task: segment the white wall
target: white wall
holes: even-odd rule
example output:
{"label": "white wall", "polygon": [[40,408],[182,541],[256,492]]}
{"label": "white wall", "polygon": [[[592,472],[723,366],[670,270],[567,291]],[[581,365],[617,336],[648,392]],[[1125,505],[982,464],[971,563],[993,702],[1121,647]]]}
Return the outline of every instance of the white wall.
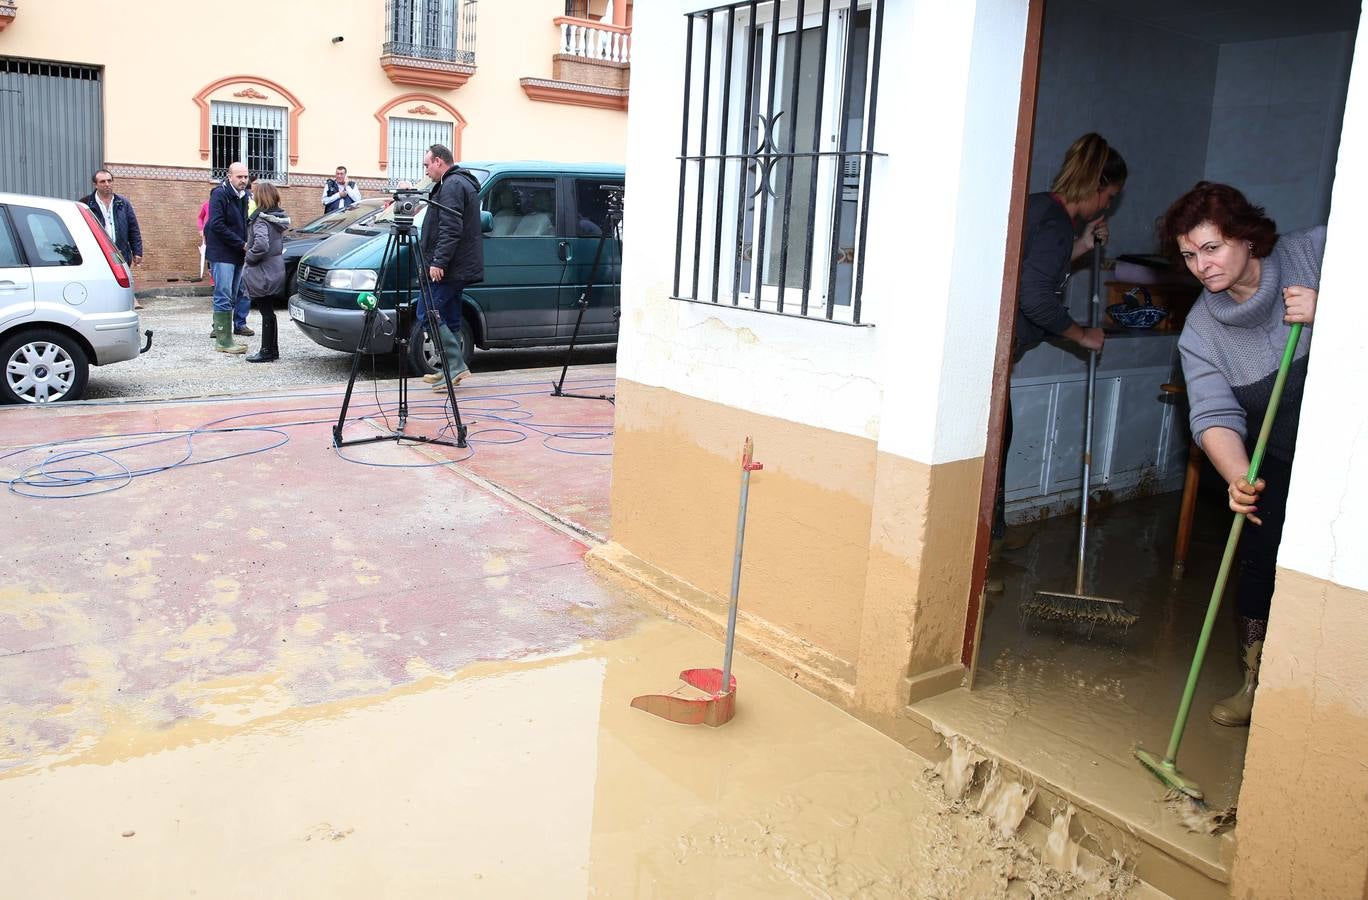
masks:
{"label": "white wall", "polygon": [[1206,157],[1206,178],[1235,185],[1264,207],[1284,231],[1326,223],[1349,67],[1355,36],[1342,32],[1222,45],[1220,49]]}
{"label": "white wall", "polygon": [[637,4],[634,22],[633,101],[629,117],[622,333],[618,358],[618,376],[719,403],[879,441],[881,449],[931,464],[978,456],[983,452],[1002,275],[1026,6],[1018,0],[947,4],[930,0],[893,0],[887,4],[875,149],[888,155],[875,163],[864,293],[864,317],[874,327],[853,327],[671,300],[676,222],[685,7],[673,3]]}
{"label": "white wall", "polygon": [[1111,253],[1152,252],[1156,247],[1154,224],[1170,203],[1203,177],[1219,47],[1111,15],[1093,4],[1076,0],[1051,0],[1047,3],[1030,182],[1031,191],[1047,191],[1071,142],[1086,132],[1097,131],[1123,155],[1130,172],[1124,193],[1113,207]]}
{"label": "white wall", "polygon": [[1368,175],[1362,161],[1368,158],[1368,50],[1360,40],[1355,53],[1339,148],[1339,165],[1330,207],[1327,243],[1306,390],[1303,402],[1287,517],[1278,564],[1358,590],[1368,590],[1368,406],[1363,391],[1368,382],[1368,331],[1362,324],[1363,293],[1360,256],[1368,238],[1368,227],[1362,214],[1362,200],[1368,196]]}

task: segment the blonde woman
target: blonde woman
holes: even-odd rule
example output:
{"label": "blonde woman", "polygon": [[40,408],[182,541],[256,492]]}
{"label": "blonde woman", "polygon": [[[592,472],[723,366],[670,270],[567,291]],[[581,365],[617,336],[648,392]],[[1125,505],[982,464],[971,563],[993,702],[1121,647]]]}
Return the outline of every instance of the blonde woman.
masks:
{"label": "blonde woman", "polygon": [[[1104,340],[1103,330],[1075,323],[1063,302],[1063,289],[1073,261],[1092,250],[1095,244],[1109,238],[1105,213],[1124,186],[1128,173],[1124,158],[1099,135],[1091,132],[1073,141],[1048,192],[1032,193],[1027,200],[1024,244],[1012,358],[1013,365],[1049,336],[1062,337],[1088,350],[1101,351]],[[1005,534],[1003,480],[1000,476],[992,536],[1001,541]],[[1004,470],[1012,435],[1012,413],[1009,399],[1005,415],[1002,459]],[[1001,590],[1001,580],[989,578],[989,590]]]}

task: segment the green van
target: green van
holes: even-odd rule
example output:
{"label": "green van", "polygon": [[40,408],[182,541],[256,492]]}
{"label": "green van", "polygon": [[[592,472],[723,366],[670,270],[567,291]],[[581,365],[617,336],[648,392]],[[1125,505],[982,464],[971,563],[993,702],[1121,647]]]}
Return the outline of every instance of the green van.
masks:
{"label": "green van", "polygon": [[[625,171],[622,165],[537,162],[460,163],[480,181],[485,279],[465,290],[461,327],[468,364],[475,348],[568,345],[602,235],[611,233],[610,200],[621,195]],[[416,267],[410,263],[408,246],[393,247],[382,285],[380,269],[392,236],[393,207],[364,226],[352,226],[322,242],[300,261],[288,307],[290,317],[311,340],[330,349],[353,353],[361,345],[364,313],[356,303],[362,292],[375,293],[383,320],[361,348],[365,353],[387,353],[393,349],[400,272],[411,274],[412,298],[417,299]],[[576,343],[611,343],[617,340],[621,246],[619,235],[605,238],[591,302],[585,312]],[[410,364],[418,372],[435,371],[437,360],[432,342],[418,339],[418,322],[411,323]],[[415,218],[416,229],[422,229],[423,210]]]}

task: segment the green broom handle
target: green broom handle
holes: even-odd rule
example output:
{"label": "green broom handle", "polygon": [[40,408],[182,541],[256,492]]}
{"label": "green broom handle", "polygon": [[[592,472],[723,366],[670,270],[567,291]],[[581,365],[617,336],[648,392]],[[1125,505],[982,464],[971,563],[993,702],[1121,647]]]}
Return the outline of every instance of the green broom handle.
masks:
{"label": "green broom handle", "polygon": [[[1197,682],[1245,521],[1246,515],[1237,513],[1234,517],[1182,698],[1164,761],[1167,766],[1173,766],[1186,725]],[[1303,323],[1292,325],[1279,367],[1268,406],[1261,426],[1245,480],[1251,484],[1255,483],[1291,365],[1302,331]]]}

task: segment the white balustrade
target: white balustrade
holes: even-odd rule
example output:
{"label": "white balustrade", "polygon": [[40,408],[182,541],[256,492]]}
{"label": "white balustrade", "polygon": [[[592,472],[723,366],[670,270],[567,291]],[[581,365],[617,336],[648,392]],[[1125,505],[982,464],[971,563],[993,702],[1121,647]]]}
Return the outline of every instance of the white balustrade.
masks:
{"label": "white balustrade", "polygon": [[594,22],[586,20],[568,21],[562,20],[560,53],[585,58],[624,64],[630,64],[630,35],[614,28],[600,27]]}

